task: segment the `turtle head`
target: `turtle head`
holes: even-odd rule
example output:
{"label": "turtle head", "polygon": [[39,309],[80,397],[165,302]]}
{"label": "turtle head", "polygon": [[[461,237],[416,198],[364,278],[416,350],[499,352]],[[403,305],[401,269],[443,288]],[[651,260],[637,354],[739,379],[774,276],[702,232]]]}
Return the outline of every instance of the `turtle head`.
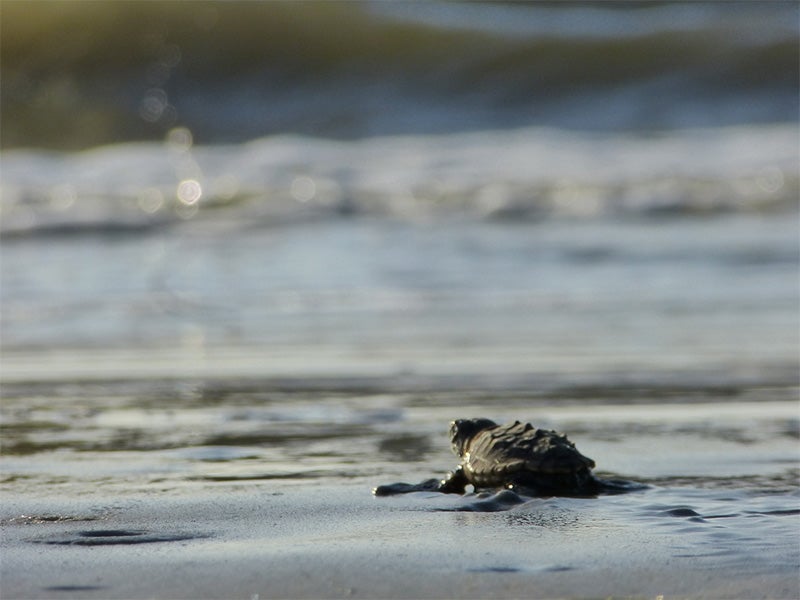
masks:
{"label": "turtle head", "polygon": [[453,451],[459,456],[463,456],[471,439],[480,431],[497,426],[495,422],[489,419],[481,418],[476,418],[472,419],[461,419],[451,422],[450,429],[450,438]]}

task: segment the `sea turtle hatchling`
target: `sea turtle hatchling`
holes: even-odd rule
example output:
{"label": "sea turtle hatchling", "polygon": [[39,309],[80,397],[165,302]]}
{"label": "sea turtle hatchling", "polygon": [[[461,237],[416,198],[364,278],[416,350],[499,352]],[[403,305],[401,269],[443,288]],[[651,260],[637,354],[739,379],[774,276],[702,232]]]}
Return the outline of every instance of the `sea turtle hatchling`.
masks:
{"label": "sea turtle hatchling", "polygon": [[596,478],[591,471],[595,466],[594,461],[580,453],[566,436],[557,432],[535,428],[529,423],[515,422],[501,426],[487,418],[453,420],[450,427],[450,438],[453,450],[463,462],[443,480],[430,479],[417,484],[396,483],[377,487],[373,491],[378,497],[417,491],[437,491],[445,493],[465,493],[467,484],[476,489],[491,488],[505,488],[516,489],[531,495],[589,495],[601,492],[620,492],[629,489],[623,482],[607,481]]}

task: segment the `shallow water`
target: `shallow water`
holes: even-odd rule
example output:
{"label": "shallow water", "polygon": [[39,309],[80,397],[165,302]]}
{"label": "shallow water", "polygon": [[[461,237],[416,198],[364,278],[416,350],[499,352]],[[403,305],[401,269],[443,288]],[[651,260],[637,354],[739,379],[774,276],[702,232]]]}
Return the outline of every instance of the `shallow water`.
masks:
{"label": "shallow water", "polygon": [[405,392],[378,389],[378,381],[354,382],[339,389],[315,390],[289,380],[280,383],[264,381],[248,385],[213,383],[190,386],[181,381],[138,384],[131,382],[74,383],[60,388],[58,397],[49,394],[50,385],[6,385],[3,405],[4,473],[7,482],[24,489],[53,483],[81,487],[101,482],[112,487],[179,487],[192,482],[256,483],[262,481],[320,480],[325,483],[355,479],[373,484],[440,476],[457,464],[445,435],[450,419],[486,415],[502,421],[517,419],[530,420],[538,426],[568,432],[581,451],[597,461],[599,474],[661,485],[684,485],[703,489],[734,488],[786,491],[797,484],[798,434],[797,387],[682,388],[576,388],[540,392],[500,390],[445,390],[428,388]]}

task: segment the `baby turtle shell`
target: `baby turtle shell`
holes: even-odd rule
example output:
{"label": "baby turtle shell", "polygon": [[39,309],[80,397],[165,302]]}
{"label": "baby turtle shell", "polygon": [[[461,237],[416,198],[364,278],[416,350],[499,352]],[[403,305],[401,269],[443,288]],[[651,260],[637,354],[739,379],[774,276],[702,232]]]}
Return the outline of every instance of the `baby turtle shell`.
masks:
{"label": "baby turtle shell", "polygon": [[462,458],[461,471],[466,481],[476,487],[494,487],[517,485],[559,489],[579,488],[590,479],[590,470],[596,465],[593,460],[581,454],[565,436],[559,433],[533,427],[530,423],[515,422],[510,424],[500,425],[488,419],[455,420],[451,425],[450,434],[454,452]]}

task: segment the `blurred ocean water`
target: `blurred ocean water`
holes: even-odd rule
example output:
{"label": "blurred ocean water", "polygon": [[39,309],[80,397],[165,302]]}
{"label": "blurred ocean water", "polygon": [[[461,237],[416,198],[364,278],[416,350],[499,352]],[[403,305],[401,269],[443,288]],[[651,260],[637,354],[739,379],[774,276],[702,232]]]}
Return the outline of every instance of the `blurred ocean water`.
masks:
{"label": "blurred ocean water", "polygon": [[97,362],[78,352],[123,351],[114,369],[130,364],[130,355],[191,350],[188,372],[270,373],[368,369],[446,373],[607,373],[610,380],[673,374],[796,380],[798,349],[798,7],[790,3],[605,4],[117,2],[28,3],[3,2],[2,217],[2,334],[6,378],[28,376],[44,350],[85,373]]}
{"label": "blurred ocean water", "polygon": [[796,121],[798,108],[798,6],[785,2],[548,3],[222,2],[68,2],[30,2],[9,0],[2,6],[3,147],[42,146],[73,149],[128,140],[161,139],[176,125],[190,129],[198,143],[239,142],[273,134],[299,134],[332,138],[508,129],[541,125],[586,130],[635,130]]}
{"label": "blurred ocean water", "polygon": [[287,378],[302,387],[311,381],[372,382],[391,388],[557,389],[574,385],[796,387],[800,344],[798,206],[798,7],[791,3],[571,3],[17,2],[2,2],[1,276],[3,379],[6,386],[91,380],[136,380],[147,397],[150,380]]}

